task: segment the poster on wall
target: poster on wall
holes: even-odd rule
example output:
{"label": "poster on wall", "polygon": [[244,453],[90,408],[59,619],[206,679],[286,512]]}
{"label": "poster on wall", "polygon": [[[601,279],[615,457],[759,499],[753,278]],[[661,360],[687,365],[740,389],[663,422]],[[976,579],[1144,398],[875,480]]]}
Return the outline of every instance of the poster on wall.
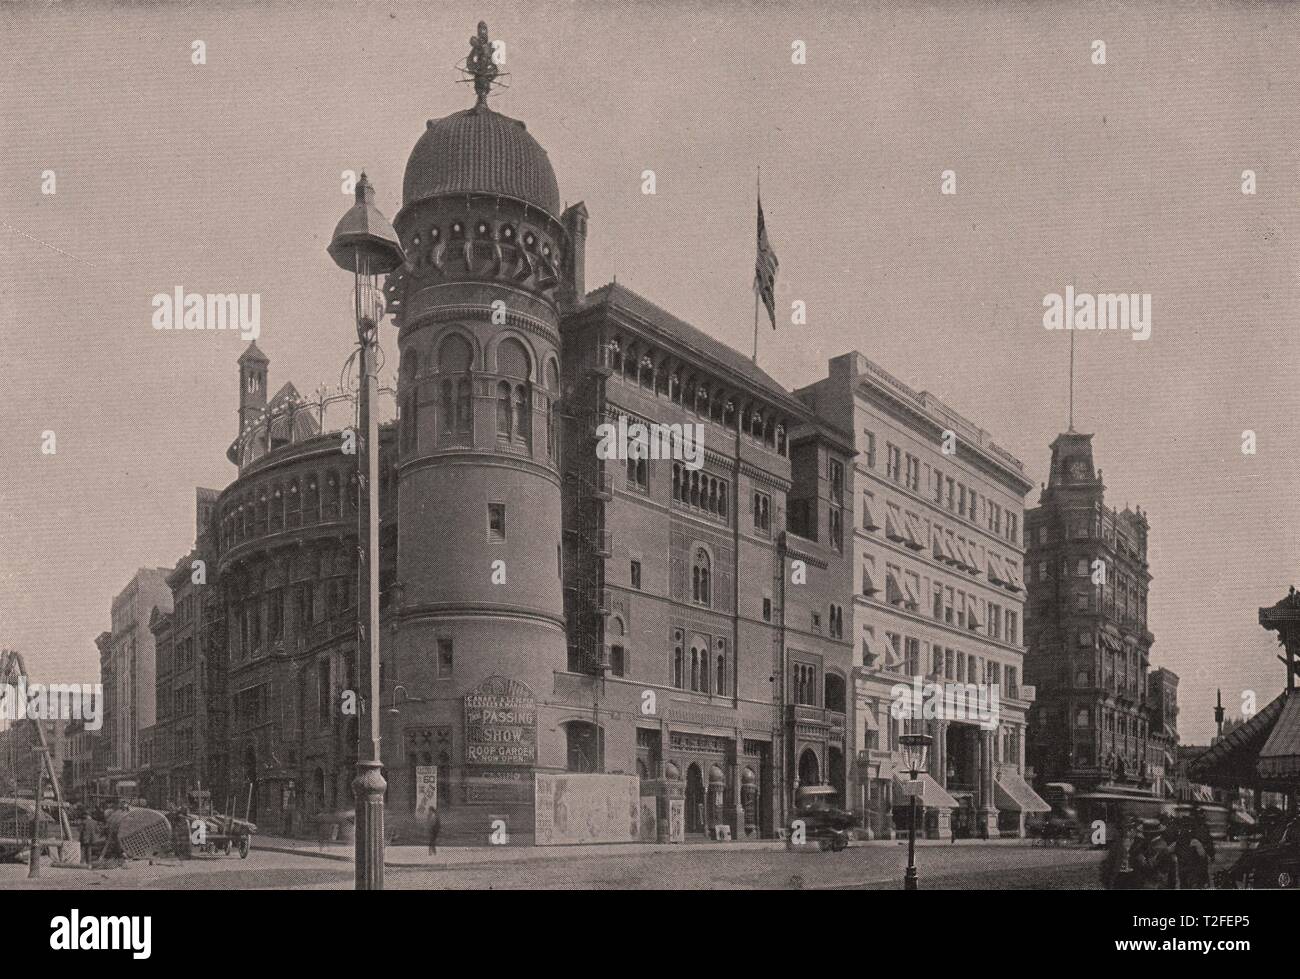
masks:
{"label": "poster on wall", "polygon": [[415,815],[421,819],[426,819],[430,811],[437,806],[437,785],[438,779],[436,766],[415,766]]}
{"label": "poster on wall", "polygon": [[635,776],[607,774],[539,774],[535,775],[535,843],[541,845],[637,842],[640,834],[640,817],[639,778]]}
{"label": "poster on wall", "polygon": [[685,799],[669,799],[669,841],[673,843],[685,843]]}

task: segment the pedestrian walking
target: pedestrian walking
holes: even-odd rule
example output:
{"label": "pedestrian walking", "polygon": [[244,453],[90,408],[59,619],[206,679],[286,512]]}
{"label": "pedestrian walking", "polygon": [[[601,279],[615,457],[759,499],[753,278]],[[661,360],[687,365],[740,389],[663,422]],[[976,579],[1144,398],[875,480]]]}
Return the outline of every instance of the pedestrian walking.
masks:
{"label": "pedestrian walking", "polygon": [[99,826],[94,812],[87,812],[81,826],[79,840],[83,860],[89,869],[94,869],[95,847],[100,840]]}
{"label": "pedestrian walking", "polygon": [[440,829],[440,817],[436,808],[431,808],[428,823],[428,851],[429,855],[436,855],[437,851],[437,842]]}
{"label": "pedestrian walking", "polygon": [[1210,886],[1209,858],[1202,843],[1196,838],[1194,826],[1185,820],[1179,824],[1174,848],[1178,863],[1180,889],[1204,889]]}

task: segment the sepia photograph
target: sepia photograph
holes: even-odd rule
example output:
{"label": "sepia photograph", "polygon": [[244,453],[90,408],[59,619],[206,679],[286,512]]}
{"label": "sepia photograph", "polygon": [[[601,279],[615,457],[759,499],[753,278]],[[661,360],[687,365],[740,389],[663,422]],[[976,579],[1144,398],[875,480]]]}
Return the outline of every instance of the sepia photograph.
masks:
{"label": "sepia photograph", "polygon": [[[1171,892],[1300,889],[1300,542],[1297,527],[1300,275],[1300,7],[1290,3],[669,0],[133,2],[0,1],[0,318],[0,910],[29,917],[33,947],[160,961],[170,891],[260,915],[259,891],[922,891],[983,929],[1038,913],[1042,891],[1064,892],[1073,914],[1111,914],[1092,936],[1097,951],[1247,952],[1273,899]],[[340,898],[316,895],[311,915],[341,914]]]}

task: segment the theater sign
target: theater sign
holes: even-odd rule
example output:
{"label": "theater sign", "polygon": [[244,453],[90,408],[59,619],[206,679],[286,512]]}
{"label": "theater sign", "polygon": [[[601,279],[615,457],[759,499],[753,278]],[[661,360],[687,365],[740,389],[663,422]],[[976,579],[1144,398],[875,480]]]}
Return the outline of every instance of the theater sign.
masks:
{"label": "theater sign", "polygon": [[493,675],[465,696],[465,762],[469,765],[528,766],[536,765],[537,749],[537,714],[535,697],[527,684]]}

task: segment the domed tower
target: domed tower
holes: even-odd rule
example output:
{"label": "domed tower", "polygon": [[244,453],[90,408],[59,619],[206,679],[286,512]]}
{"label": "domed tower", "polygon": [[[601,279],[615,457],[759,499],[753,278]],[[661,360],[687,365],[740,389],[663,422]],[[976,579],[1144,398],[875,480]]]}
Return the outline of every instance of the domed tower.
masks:
{"label": "domed tower", "polygon": [[386,285],[399,330],[398,580],[401,594],[392,610],[394,659],[386,677],[403,682],[412,698],[430,696],[445,705],[421,713],[441,733],[446,720],[452,748],[429,762],[463,770],[466,781],[477,777],[476,766],[564,767],[563,751],[533,738],[537,748],[508,755],[474,750],[476,730],[466,730],[470,701],[481,682],[522,683],[540,698],[554,688],[553,672],[567,669],[561,564],[561,485],[559,469],[559,314],[563,257],[570,249],[555,176],[545,151],[520,122],[494,111],[486,104],[497,72],[482,24],[467,66],[478,96],[474,107],[429,122],[406,165],[402,207],[393,222],[409,261]]}

